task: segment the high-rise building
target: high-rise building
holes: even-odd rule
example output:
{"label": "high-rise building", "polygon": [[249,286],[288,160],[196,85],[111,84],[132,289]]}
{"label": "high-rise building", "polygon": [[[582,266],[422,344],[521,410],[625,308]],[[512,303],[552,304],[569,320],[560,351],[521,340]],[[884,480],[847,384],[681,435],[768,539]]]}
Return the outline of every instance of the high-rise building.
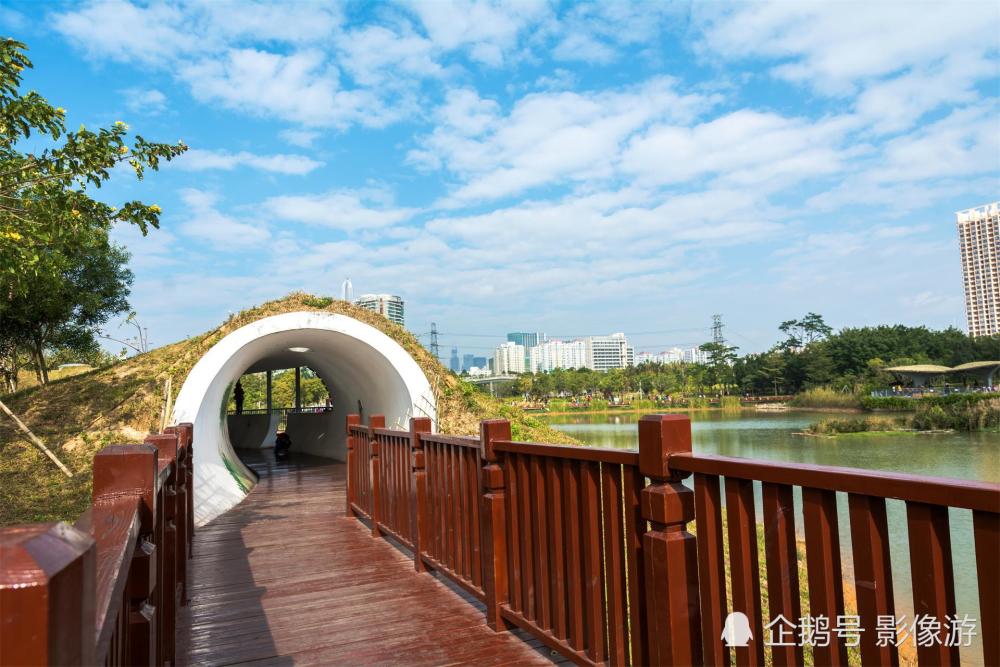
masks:
{"label": "high-rise building", "polygon": [[450,361],[450,368],[453,372],[457,373],[461,372],[461,368],[458,351],[458,347],[452,347]]}
{"label": "high-rise building", "polygon": [[538,345],[540,341],[545,341],[545,335],[541,333],[519,332],[507,333],[507,342],[513,342],[526,348],[529,348]]}
{"label": "high-rise building", "polygon": [[586,360],[586,366],[593,370],[604,371],[616,368],[622,368],[634,365],[634,349],[628,345],[627,340],[624,333],[615,333],[608,336],[598,336],[585,338]]}
{"label": "high-rise building", "polygon": [[349,302],[353,302],[353,288],[352,283],[349,277],[347,277],[342,284],[342,300]]}
{"label": "high-rise building", "polygon": [[580,340],[565,342],[558,340],[544,341],[528,350],[529,363],[528,368],[533,372],[547,372],[560,368],[569,369],[586,367],[586,345],[584,341]]}
{"label": "high-rise building", "polygon": [[462,371],[465,372],[469,371],[470,368],[476,366],[474,354],[464,354],[462,358]]}
{"label": "high-rise building", "polygon": [[1000,334],[1000,255],[1000,201],[956,213],[961,255],[967,319],[969,334],[974,337]]}
{"label": "high-rise building", "polygon": [[507,341],[515,343],[521,346],[525,349],[525,369],[530,368],[530,358],[527,352],[533,347],[538,345],[546,340],[545,333],[521,332],[513,332],[507,334]]}
{"label": "high-rise building", "polygon": [[497,346],[495,350],[493,369],[495,375],[502,375],[525,372],[525,347],[512,341],[508,341]]}
{"label": "high-rise building", "polygon": [[400,296],[386,294],[366,294],[359,297],[355,303],[358,306],[377,313],[381,314],[391,321],[401,326],[405,326],[404,317],[404,303]]}
{"label": "high-rise building", "polygon": [[472,367],[484,368],[488,367],[488,361],[487,357],[481,356],[473,357]]}

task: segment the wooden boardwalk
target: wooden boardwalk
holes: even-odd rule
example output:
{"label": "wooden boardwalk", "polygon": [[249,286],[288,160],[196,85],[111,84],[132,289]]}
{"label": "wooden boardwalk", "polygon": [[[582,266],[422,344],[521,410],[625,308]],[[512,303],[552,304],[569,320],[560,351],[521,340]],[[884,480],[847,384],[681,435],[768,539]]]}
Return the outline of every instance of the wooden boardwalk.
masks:
{"label": "wooden boardwalk", "polygon": [[189,606],[181,608],[178,620],[178,663],[195,665],[262,664],[384,665],[397,664],[551,665],[547,651],[508,633],[494,633],[485,624],[483,612],[434,575],[415,573],[412,558],[385,540],[372,538],[366,525],[345,515],[345,465],[299,454],[290,463],[277,465],[269,457],[247,460],[262,478],[243,503],[196,531],[189,577]]}

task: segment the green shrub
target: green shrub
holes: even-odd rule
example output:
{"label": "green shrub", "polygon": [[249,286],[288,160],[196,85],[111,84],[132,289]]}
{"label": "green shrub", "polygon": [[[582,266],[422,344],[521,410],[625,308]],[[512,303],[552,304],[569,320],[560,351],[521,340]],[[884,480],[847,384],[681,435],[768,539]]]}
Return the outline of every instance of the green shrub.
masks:
{"label": "green shrub", "polygon": [[306,296],[302,298],[302,302],[306,305],[310,307],[322,309],[333,303],[334,299],[331,297]]}
{"label": "green shrub", "polygon": [[880,432],[896,430],[906,426],[905,420],[897,418],[865,417],[857,417],[853,418],[837,418],[825,419],[811,425],[808,430],[813,433],[828,435],[869,432]]}
{"label": "green shrub", "polygon": [[607,410],[609,406],[608,401],[603,399],[592,399],[589,404],[589,408],[592,410]]}
{"label": "green shrub", "polygon": [[564,411],[568,409],[569,405],[568,401],[564,399],[552,399],[548,401],[547,406],[550,411]]}
{"label": "green shrub", "polygon": [[655,401],[647,399],[642,399],[640,400],[634,400],[631,404],[631,408],[638,410],[655,410],[657,406]]}
{"label": "green shrub", "polygon": [[860,404],[862,408],[868,411],[888,411],[892,412],[911,411],[915,409],[915,399],[903,397],[881,397],[865,396],[860,398]]}

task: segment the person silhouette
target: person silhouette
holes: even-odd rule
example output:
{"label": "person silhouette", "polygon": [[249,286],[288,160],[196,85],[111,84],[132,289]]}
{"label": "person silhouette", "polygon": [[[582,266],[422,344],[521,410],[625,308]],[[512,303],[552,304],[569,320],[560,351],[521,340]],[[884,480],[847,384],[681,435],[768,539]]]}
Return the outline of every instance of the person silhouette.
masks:
{"label": "person silhouette", "polygon": [[238,380],[235,386],[234,391],[234,396],[236,408],[236,414],[242,414],[243,407],[244,401],[244,390],[240,380]]}

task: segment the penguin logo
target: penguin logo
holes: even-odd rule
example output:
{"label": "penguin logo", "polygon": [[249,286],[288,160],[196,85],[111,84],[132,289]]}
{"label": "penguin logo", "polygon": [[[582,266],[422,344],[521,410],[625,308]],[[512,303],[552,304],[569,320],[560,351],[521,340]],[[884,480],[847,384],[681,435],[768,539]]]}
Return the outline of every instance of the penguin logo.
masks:
{"label": "penguin logo", "polygon": [[746,647],[749,641],[753,639],[748,618],[744,613],[738,611],[734,611],[727,616],[721,638],[728,647]]}

